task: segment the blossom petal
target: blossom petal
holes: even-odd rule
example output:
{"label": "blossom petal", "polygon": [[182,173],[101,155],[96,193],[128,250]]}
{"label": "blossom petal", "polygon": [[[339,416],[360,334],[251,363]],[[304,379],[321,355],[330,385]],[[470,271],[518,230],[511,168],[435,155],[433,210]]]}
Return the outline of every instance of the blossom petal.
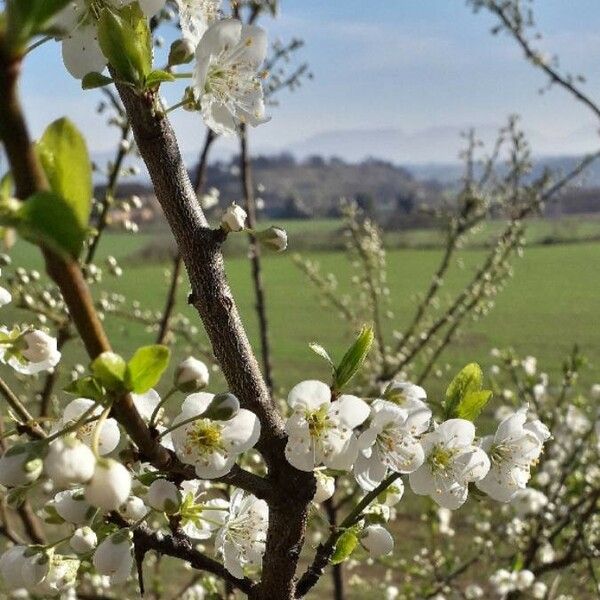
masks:
{"label": "blossom petal", "polygon": [[377,452],[373,451],[370,457],[366,457],[363,453],[359,453],[358,459],[356,459],[353,472],[356,480],[361,487],[368,491],[374,490],[385,477],[387,471],[387,467],[381,460]]}
{"label": "blossom petal", "polygon": [[87,74],[91,72],[102,72],[106,66],[107,61],[102,52],[98,43],[96,27],[91,23],[81,25],[64,38],[62,44],[62,55],[65,66],[72,76],[78,79],[82,79]]}
{"label": "blossom petal", "polygon": [[258,68],[264,61],[266,57],[268,45],[267,40],[267,36],[265,30],[255,25],[242,25],[240,44],[244,46],[243,59],[256,68]]}
{"label": "blossom petal", "polygon": [[331,400],[331,392],[329,386],[320,381],[314,380],[307,380],[299,383],[291,389],[288,395],[288,404],[292,409],[301,408],[305,410],[315,410],[325,404],[330,404]]}
{"label": "blossom petal", "polygon": [[260,437],[260,422],[257,416],[251,411],[244,409],[240,409],[238,413],[232,419],[224,422],[221,433],[224,442],[229,444],[230,451],[238,454],[254,446]]}
{"label": "blossom petal", "polygon": [[370,413],[370,407],[361,399],[352,395],[342,395],[339,399],[331,404],[330,411],[338,415],[341,424],[351,429],[353,429],[363,423],[368,417]]}

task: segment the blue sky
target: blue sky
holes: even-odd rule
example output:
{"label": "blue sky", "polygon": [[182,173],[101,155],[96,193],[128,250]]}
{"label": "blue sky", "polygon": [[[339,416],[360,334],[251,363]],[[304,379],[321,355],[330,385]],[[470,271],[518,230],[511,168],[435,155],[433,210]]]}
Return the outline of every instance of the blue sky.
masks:
{"label": "blue sky", "polygon": [[[276,150],[323,132],[387,128],[413,133],[434,127],[464,128],[471,125],[488,127],[502,124],[509,113],[521,113],[525,127],[534,134],[534,150],[540,152],[586,150],[594,144],[597,128],[591,115],[558,88],[540,96],[537,92],[546,80],[523,60],[514,43],[507,36],[491,36],[489,31],[494,19],[482,13],[475,16],[462,0],[283,0],[280,18],[262,20],[271,38],[290,39],[293,35],[303,38],[307,44],[298,54],[298,61],[308,61],[315,78],[293,94],[281,94],[281,106],[272,108],[272,121],[255,131],[252,144],[256,150]],[[27,60],[22,90],[34,135],[38,135],[50,120],[69,113],[87,135],[91,150],[104,151],[113,148],[115,132],[106,129],[94,110],[100,95],[96,92],[82,92],[62,67],[59,44],[44,45]],[[600,3],[596,0],[537,0],[537,15],[545,49],[558,54],[564,67],[587,76],[586,91],[600,100]],[[184,152],[197,150],[205,133],[198,115],[179,112],[173,118]],[[165,37],[169,40],[173,34],[167,30]]]}

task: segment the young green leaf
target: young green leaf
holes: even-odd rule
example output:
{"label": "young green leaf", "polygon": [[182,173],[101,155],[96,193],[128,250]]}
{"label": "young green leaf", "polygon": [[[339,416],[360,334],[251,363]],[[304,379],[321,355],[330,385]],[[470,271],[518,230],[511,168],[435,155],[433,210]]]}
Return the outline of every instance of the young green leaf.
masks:
{"label": "young green leaf", "polygon": [[444,408],[445,418],[455,417],[473,420],[477,418],[491,397],[492,392],[487,390],[482,390],[483,382],[483,374],[479,365],[475,363],[470,363],[463,368],[454,378],[446,390],[446,395]]}
{"label": "young green leaf", "polygon": [[87,376],[72,382],[64,388],[65,392],[75,395],[79,397],[88,398],[93,400],[100,401],[105,397],[105,391],[95,378]]}
{"label": "young green leaf", "polygon": [[37,152],[50,185],[53,192],[63,198],[70,204],[77,219],[80,230],[85,231],[88,225],[92,194],[92,176],[91,165],[85,140],[74,124],[68,118],[62,118],[55,121],[48,126],[37,145]]}
{"label": "young green leaf", "polygon": [[343,562],[348,559],[357,546],[358,544],[358,537],[353,529],[348,529],[338,538],[333,555],[332,554],[331,563],[335,565]]}
{"label": "young green leaf", "polygon": [[14,184],[11,171],[7,171],[0,180],[0,200],[4,201],[12,197],[13,194]]}
{"label": "young green leaf", "polygon": [[364,361],[373,343],[374,335],[372,327],[364,326],[360,332],[356,340],[346,353],[338,366],[335,370],[334,375],[333,390],[338,391],[343,389],[356,373],[359,369]]}
{"label": "young green leaf", "polygon": [[103,87],[112,83],[114,81],[109,77],[97,72],[90,72],[83,77],[81,86],[83,90],[93,89]]}
{"label": "young green leaf", "polygon": [[166,346],[158,345],[153,345],[140,348],[136,351],[134,355],[128,363],[125,375],[125,384],[128,390],[138,393],[144,393],[157,384],[168,365],[170,357],[170,351]]}
{"label": "young green leaf", "polygon": [[315,342],[309,343],[309,348],[316,354],[328,362],[331,367],[335,370],[335,366],[329,354],[325,348],[319,344]]}
{"label": "young green leaf", "polygon": [[474,421],[478,418],[484,408],[492,397],[492,390],[482,390],[478,391],[468,392],[461,400],[456,411],[456,417],[464,419]]}
{"label": "young green leaf", "polygon": [[119,391],[124,389],[124,384],[127,368],[127,364],[123,358],[117,354],[109,351],[101,354],[90,364],[90,369],[94,377],[107,389],[111,391]]}
{"label": "young green leaf", "polygon": [[149,89],[157,87],[164,82],[170,82],[175,81],[175,77],[170,73],[166,71],[162,70],[154,70],[146,76],[145,88]]}
{"label": "young green leaf", "polygon": [[135,86],[139,89],[143,89],[146,78],[152,69],[152,42],[147,20],[140,8],[138,1],[126,6],[118,12],[114,12],[108,8],[104,8],[100,14],[98,30],[98,40],[102,51],[120,79]]}
{"label": "young green leaf", "polygon": [[22,203],[17,212],[18,221],[16,225],[22,235],[34,243],[46,246],[61,254],[65,254],[73,258],[77,258],[81,250],[86,234],[85,228],[81,227],[79,219],[74,210],[73,206],[62,197],[50,192],[38,192],[28,198],[26,202]]}

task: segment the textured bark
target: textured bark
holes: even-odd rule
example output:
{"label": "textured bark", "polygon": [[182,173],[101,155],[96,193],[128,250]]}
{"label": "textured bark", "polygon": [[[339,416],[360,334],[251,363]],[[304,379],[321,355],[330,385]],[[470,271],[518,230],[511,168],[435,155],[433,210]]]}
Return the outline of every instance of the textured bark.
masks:
{"label": "textured bark", "polygon": [[261,583],[251,592],[251,597],[262,600],[289,600],[295,596],[295,573],[304,538],[308,505],[315,491],[314,475],[295,470],[285,459],[284,450],[286,438],[281,417],[273,407],[268,391],[244,329],[225,274],[221,245],[226,237],[223,230],[211,230],[198,202],[180,153],[174,133],[167,118],[156,106],[154,97],[139,96],[125,86],[119,86],[118,90],[131,123],[137,145],[148,170],[157,196],[174,236],[188,273],[192,291],[189,300],[198,311],[230,389],[240,400],[241,405],[257,414],[261,423],[261,436],[257,446],[266,462],[271,490],[267,498],[269,506],[269,526]]}

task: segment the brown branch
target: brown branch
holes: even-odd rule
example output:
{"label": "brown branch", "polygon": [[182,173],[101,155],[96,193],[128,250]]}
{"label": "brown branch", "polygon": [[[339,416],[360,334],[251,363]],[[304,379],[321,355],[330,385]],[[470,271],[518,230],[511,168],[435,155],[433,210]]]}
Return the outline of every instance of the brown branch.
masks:
{"label": "brown branch", "polygon": [[261,423],[261,434],[257,447],[269,468],[267,481],[272,488],[269,503],[269,521],[262,579],[255,596],[262,599],[291,598],[294,594],[294,575],[304,537],[308,504],[315,492],[314,474],[299,472],[288,463],[284,454],[286,438],[281,417],[273,408],[268,391],[243,327],[225,275],[221,245],[225,237],[223,232],[211,230],[197,200],[169,121],[157,106],[158,99],[151,96],[139,97],[127,86],[117,86],[130,120],[139,151],[146,164],[157,195],[184,261],[192,289],[190,300],[199,313],[230,390],[238,397],[242,405],[256,413]]}
{"label": "brown branch", "polygon": [[158,334],[156,340],[156,344],[165,344],[169,338],[171,317],[176,304],[178,287],[179,287],[180,275],[182,264],[181,254],[177,253],[173,260],[173,265],[170,283],[160,324]]}
{"label": "brown branch", "polygon": [[590,109],[596,117],[600,118],[600,107],[593,100],[574,85],[568,76],[563,76],[555,69],[545,61],[540,59],[538,54],[532,47],[530,43],[525,37],[521,28],[517,24],[513,23],[503,7],[496,2],[493,1],[486,3],[486,7],[499,18],[506,29],[513,37],[523,51],[527,59],[539,68],[550,78],[551,82],[559,85],[574,96],[577,100]]}
{"label": "brown branch", "polygon": [[[254,233],[249,232],[249,254],[251,266],[253,284],[256,302],[255,307],[258,319],[259,330],[264,377],[269,393],[273,394],[273,387],[272,366],[265,296],[261,262],[261,250],[260,245]],[[248,147],[248,135],[246,126],[242,124],[240,132],[240,171],[244,204],[247,215],[248,226],[251,230],[255,229],[257,221],[253,179],[251,162]]]}

